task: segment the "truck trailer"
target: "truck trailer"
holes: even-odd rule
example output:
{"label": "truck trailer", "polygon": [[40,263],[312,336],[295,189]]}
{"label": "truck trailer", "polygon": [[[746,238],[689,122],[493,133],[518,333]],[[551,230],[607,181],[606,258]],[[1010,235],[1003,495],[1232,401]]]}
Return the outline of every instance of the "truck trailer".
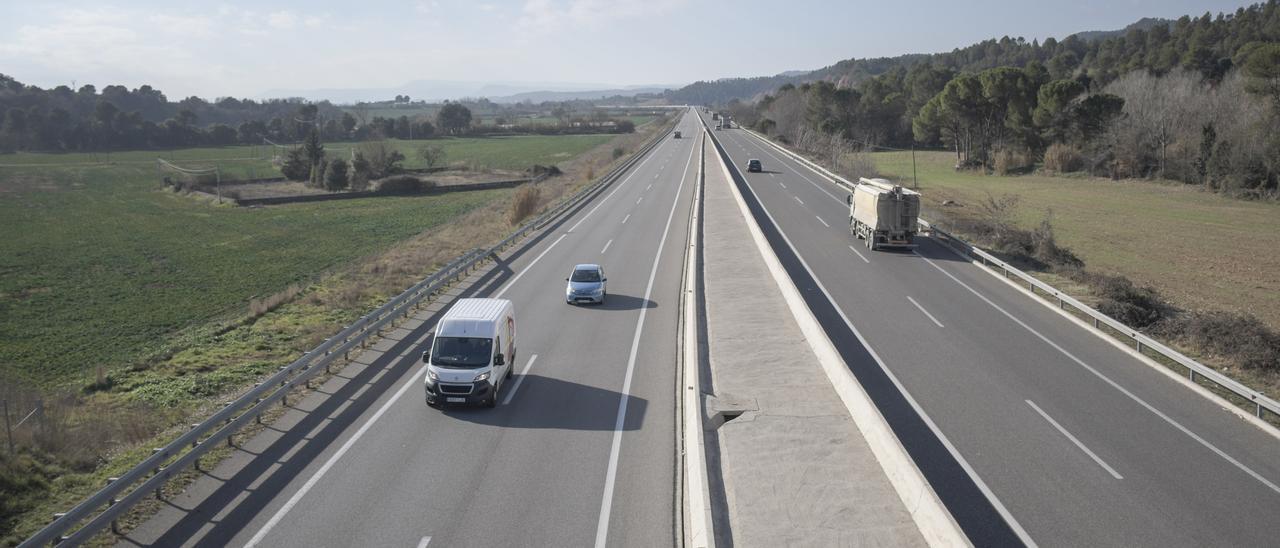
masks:
{"label": "truck trailer", "polygon": [[918,230],[920,199],[919,193],[882,179],[861,178],[847,199],[850,208],[849,221],[851,235],[864,240],[866,246],[872,250],[887,247],[914,248],[913,240]]}

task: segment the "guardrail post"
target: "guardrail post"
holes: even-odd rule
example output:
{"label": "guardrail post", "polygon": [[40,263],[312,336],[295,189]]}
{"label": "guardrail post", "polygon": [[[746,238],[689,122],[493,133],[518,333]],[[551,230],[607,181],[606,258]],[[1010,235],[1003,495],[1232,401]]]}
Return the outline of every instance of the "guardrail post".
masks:
{"label": "guardrail post", "polygon": [[1141,340],[1135,338],[1136,348],[1139,354],[1143,351]]}
{"label": "guardrail post", "polygon": [[1093,324],[1094,329],[1099,329],[1099,320],[1095,317],[1092,318]]}
{"label": "guardrail post", "polygon": [[[117,535],[121,534],[119,529],[118,520],[114,518],[111,523],[111,530],[113,534]],[[108,477],[106,480],[106,485],[108,486],[119,479],[118,477]],[[119,499],[113,497],[110,502],[109,506],[113,506],[119,503]]]}
{"label": "guardrail post", "polygon": [[[197,456],[194,462],[194,467],[197,471],[201,471],[201,464],[200,457]],[[197,448],[200,443],[198,436],[195,440],[193,440],[191,445],[192,449]],[[197,424],[190,424],[192,432],[197,429],[201,425]]]}
{"label": "guardrail post", "polygon": [[1255,409],[1256,407],[1255,413],[1258,418],[1263,418],[1264,411],[1262,406],[1260,402],[1255,402]]}

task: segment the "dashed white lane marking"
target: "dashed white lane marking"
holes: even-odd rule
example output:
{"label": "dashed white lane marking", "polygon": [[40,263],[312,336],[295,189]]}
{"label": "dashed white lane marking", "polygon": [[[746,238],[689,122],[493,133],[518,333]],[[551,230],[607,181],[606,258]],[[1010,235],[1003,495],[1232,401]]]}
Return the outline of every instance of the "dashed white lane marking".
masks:
{"label": "dashed white lane marking", "polygon": [[637,199],[636,203],[637,205],[641,203],[643,199],[643,197],[641,197]]}
{"label": "dashed white lane marking", "polygon": [[911,297],[907,295],[907,299],[914,305],[923,313],[934,323],[939,327],[942,328],[945,326],[940,322],[930,313],[922,306],[915,300]]}
{"label": "dashed white lane marking", "polygon": [[538,356],[537,354],[532,354],[530,358],[521,372],[519,377],[516,378],[515,382],[502,401],[501,405],[508,405],[518,390]]}
{"label": "dashed white lane marking", "polygon": [[793,196],[794,199],[802,205],[804,205],[804,203],[799,197],[795,196]]}
{"label": "dashed white lane marking", "polygon": [[849,248],[852,252],[865,262],[869,264],[870,261],[864,256],[855,248],[851,245],[850,244]]}
{"label": "dashed white lane marking", "polygon": [[430,544],[431,538],[430,536],[425,536],[418,542],[417,548],[426,548]]}
{"label": "dashed white lane marking", "polygon": [[601,254],[605,253],[611,244],[613,240],[614,239],[610,239],[601,250]]}
{"label": "dashed white lane marking", "polygon": [[820,217],[816,215],[815,214],[815,218],[826,227],[830,229],[830,225],[824,220]]}
{"label": "dashed white lane marking", "polygon": [[1141,398],[1077,357],[1015,316],[1011,314],[938,265],[933,260],[926,258],[913,250],[916,255],[1010,319],[1061,353],[1169,424],[1245,473],[1275,492],[1280,493],[1280,487],[1214,445]]}
{"label": "dashed white lane marking", "polygon": [[1027,404],[1031,407],[1061,433],[1098,464],[1115,478],[1119,480],[1124,478],[1120,474],[1105,462],[1063,427],[1040,408],[1032,400],[1025,400]]}
{"label": "dashed white lane marking", "polygon": [[629,218],[630,218],[631,214],[627,214],[622,221],[622,224],[625,224]]}

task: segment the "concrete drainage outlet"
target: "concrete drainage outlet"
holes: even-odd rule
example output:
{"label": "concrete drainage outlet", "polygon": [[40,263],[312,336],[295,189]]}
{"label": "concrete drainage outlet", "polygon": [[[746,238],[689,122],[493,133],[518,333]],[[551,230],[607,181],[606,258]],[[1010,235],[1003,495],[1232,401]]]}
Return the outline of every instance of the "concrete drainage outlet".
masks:
{"label": "concrete drainage outlet", "polygon": [[705,406],[707,414],[707,426],[709,430],[714,430],[731,421],[745,415],[752,419],[758,410],[758,404],[754,398],[738,398],[731,395],[722,394],[718,396],[706,395]]}

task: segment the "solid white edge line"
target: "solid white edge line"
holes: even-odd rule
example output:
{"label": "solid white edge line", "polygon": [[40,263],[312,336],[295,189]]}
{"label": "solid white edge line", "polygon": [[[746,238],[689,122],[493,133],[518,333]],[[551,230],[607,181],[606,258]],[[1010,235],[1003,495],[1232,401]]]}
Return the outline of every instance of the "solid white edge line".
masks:
{"label": "solid white edge line", "polygon": [[610,239],[601,250],[601,254],[605,253],[610,246],[613,240],[614,239]]}
{"label": "solid white edge line", "polygon": [[913,298],[909,296],[905,297],[918,309],[923,313],[934,323],[939,327],[942,328],[944,327],[942,323],[938,321],[938,320]]}
{"label": "solid white edge line", "polygon": [[1183,433],[1275,492],[1280,494],[1280,487],[1242,463],[1141,398],[1111,379],[1100,371],[1088,364],[996,304],[989,299],[930,260],[912,250],[916,255],[1016,323],[1064,355],[1166,422]]}
{"label": "solid white edge line", "polygon": [[[773,278],[833,387],[846,406],[852,418],[925,540],[932,546],[970,546],[968,539],[927,481],[861,385],[853,375],[803,299],[751,214],[725,163],[717,154],[717,158],[757,247],[765,261]],[[912,397],[844,314],[804,261],[800,259],[806,269],[855,335],[917,413],[979,487],[1028,547],[1035,548],[1035,544]],[[794,252],[794,247],[779,227],[779,233]],[[764,209],[766,215],[777,226],[768,211]]]}
{"label": "solid white edge line", "polygon": [[597,528],[595,548],[605,548],[608,530],[622,434],[624,428],[635,364],[648,307],[643,304],[649,302],[654,284],[661,257],[674,215],[680,200],[681,193],[688,175],[688,169],[694,155],[692,150],[683,172],[668,218],[658,245],[635,330],[617,411],[608,467]]}
{"label": "solid white edge line", "polygon": [[[338,449],[307,481],[268,521],[246,544],[246,548],[252,548],[262,541],[266,536],[301,499],[364,434],[391,406],[403,396],[410,387],[418,383],[427,370],[424,365],[417,373],[413,374],[405,384]],[[567,232],[558,238],[523,269],[493,297],[498,298],[528,271],[567,235]],[[632,169],[637,170],[652,157],[656,150],[656,146],[643,161]],[[602,202],[607,201],[636,171],[632,171],[619,187],[609,194]],[[602,204],[598,204],[584,218],[588,217]],[[581,224],[581,219],[573,228]]]}
{"label": "solid white edge line", "polygon": [[855,248],[851,245],[848,245],[849,249],[862,260],[869,265],[870,261]]}
{"label": "solid white edge line", "polygon": [[826,227],[830,229],[830,225],[824,220],[820,217],[816,215],[814,215],[815,218]]}
{"label": "solid white edge line", "polygon": [[1115,469],[1110,466],[1049,415],[1045,412],[1031,400],[1028,399],[1024,401],[1063,435],[1117,480],[1121,480],[1124,478]]}
{"label": "solid white edge line", "polygon": [[410,379],[363,424],[304,484],[268,521],[246,544],[245,548],[253,548],[263,541],[267,535],[285,516],[355,444],[387,410],[391,408],[407,391],[411,387],[416,385],[426,370],[424,365],[418,372],[413,374]]}
{"label": "solid white edge line", "polygon": [[500,404],[504,406],[509,404],[518,390],[538,356],[537,354],[533,354],[527,362],[525,366],[522,370],[511,388],[504,397],[503,401]]}
{"label": "solid white edge line", "polygon": [[700,366],[698,354],[697,311],[697,258],[699,247],[697,233],[702,223],[699,211],[704,159],[694,178],[693,200],[687,237],[689,244],[684,259],[685,274],[681,295],[683,329],[681,338],[684,388],[682,396],[683,408],[682,433],[686,504],[685,515],[688,519],[688,548],[704,548],[714,546],[715,539],[711,505],[707,480],[708,472],[706,462],[704,413],[702,407],[702,389],[700,383]]}

